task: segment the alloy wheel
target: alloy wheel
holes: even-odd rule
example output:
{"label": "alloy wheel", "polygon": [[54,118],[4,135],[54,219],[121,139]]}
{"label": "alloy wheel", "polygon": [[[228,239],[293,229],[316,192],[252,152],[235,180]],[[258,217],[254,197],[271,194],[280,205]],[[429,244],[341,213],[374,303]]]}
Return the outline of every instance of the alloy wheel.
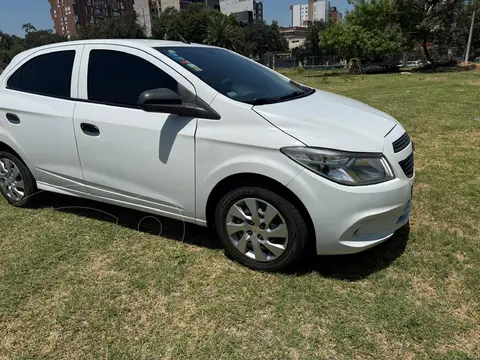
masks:
{"label": "alloy wheel", "polygon": [[16,202],[20,201],[24,198],[25,192],[24,182],[20,172],[18,168],[13,161],[7,158],[0,158],[0,186],[4,194],[11,199]]}
{"label": "alloy wheel", "polygon": [[266,201],[256,198],[245,198],[235,203],[228,211],[226,221],[226,229],[229,237],[234,246],[245,256],[253,260],[261,262],[269,262],[277,259],[285,252],[288,242],[288,229],[285,220],[278,210]]}

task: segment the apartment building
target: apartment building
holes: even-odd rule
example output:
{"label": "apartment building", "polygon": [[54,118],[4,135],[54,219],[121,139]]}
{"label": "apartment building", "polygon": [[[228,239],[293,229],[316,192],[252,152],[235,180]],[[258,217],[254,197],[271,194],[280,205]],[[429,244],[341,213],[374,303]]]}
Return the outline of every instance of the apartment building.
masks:
{"label": "apartment building", "polygon": [[79,29],[90,24],[96,23],[106,18],[123,16],[136,13],[138,22],[145,27],[147,36],[151,36],[154,23],[163,9],[170,7],[180,10],[193,3],[204,3],[207,7],[220,10],[220,5],[219,0],[49,0],[51,11],[51,15],[56,33],[65,36],[69,39],[78,34]]}
{"label": "apartment building", "polygon": [[54,24],[54,28],[57,34],[65,36],[69,39],[73,36],[77,34],[77,17],[75,13],[75,0],[49,0],[51,8],[50,13]]}
{"label": "apartment building", "polygon": [[289,52],[293,50],[293,49],[303,45],[305,43],[307,35],[309,30],[305,27],[280,27],[280,33],[284,36],[288,43]]}
{"label": "apartment building", "polygon": [[161,12],[162,7],[161,6],[161,0],[135,0],[134,5],[133,4],[137,17],[137,21],[140,25],[144,26],[147,36],[152,36],[152,28],[154,23],[158,17]]}
{"label": "apartment building", "polygon": [[[330,2],[324,0],[318,1],[314,0],[310,0],[308,4],[299,4],[290,6],[292,23],[292,27],[306,27],[310,23],[316,20],[321,20],[327,23],[331,12],[330,6]],[[341,15],[337,12],[334,16],[341,17]],[[310,10],[313,6],[313,11]]]}
{"label": "apartment building", "polygon": [[57,34],[63,35],[69,38],[77,34],[79,29],[90,24],[96,23],[106,18],[123,16],[135,13],[133,8],[134,0],[49,0],[51,11],[51,16],[54,23],[55,30]]}
{"label": "apartment building", "polygon": [[263,21],[263,2],[256,0],[220,0],[220,8],[221,12],[227,15],[232,14],[241,22],[250,22],[250,18],[253,21]]}

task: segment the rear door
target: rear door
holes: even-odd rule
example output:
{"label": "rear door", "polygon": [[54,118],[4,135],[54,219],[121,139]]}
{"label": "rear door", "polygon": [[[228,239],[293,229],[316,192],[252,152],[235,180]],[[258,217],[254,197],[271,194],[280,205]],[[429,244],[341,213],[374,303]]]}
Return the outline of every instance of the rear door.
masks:
{"label": "rear door", "polygon": [[51,186],[64,189],[69,192],[85,191],[75,139],[73,124],[73,116],[75,105],[74,99],[77,95],[77,81],[83,45],[69,45],[59,48],[53,48],[36,52],[22,61],[5,76],[3,95],[0,100],[0,118],[8,133],[13,143],[17,145],[33,167],[33,171],[40,187]]}
{"label": "rear door", "polygon": [[125,203],[149,211],[154,210],[170,217],[193,221],[195,215],[194,170],[194,139],[197,123],[197,118],[179,116],[170,114],[145,112],[138,107],[138,97],[144,91],[157,88],[167,88],[177,92],[180,86],[195,95],[195,89],[192,84],[157,58],[139,49],[117,45],[87,45],[84,51],[80,73],[79,90],[79,101],[75,110],[74,123],[85,183],[88,191],[93,195],[114,200],[120,204]]}

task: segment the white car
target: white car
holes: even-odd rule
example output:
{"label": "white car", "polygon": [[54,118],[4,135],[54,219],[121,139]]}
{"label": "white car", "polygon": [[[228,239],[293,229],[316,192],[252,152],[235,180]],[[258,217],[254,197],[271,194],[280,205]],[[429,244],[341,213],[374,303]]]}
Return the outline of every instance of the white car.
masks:
{"label": "white car", "polygon": [[231,51],[210,46],[155,40],[93,40],[59,43],[29,50],[16,56],[0,77],[0,190],[10,204],[22,207],[31,206],[39,189],[101,201],[205,226],[214,226],[228,254],[243,265],[262,270],[279,270],[295,264],[314,242],[317,254],[343,254],[359,252],[383,242],[408,222],[414,176],[413,145],[404,129],[394,118],[363,103],[302,85]]}

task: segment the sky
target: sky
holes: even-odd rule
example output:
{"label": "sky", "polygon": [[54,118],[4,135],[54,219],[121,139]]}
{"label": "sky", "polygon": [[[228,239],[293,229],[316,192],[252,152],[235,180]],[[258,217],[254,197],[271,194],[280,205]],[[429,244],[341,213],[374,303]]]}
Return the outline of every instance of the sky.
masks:
{"label": "sky", "polygon": [[[48,0],[0,0],[0,30],[20,36],[24,35],[21,28],[24,23],[30,22],[38,29],[49,29],[53,28],[53,23],[50,17],[50,8]],[[264,8],[264,19],[269,23],[273,20],[277,20],[283,26],[287,26],[291,25],[291,20],[290,5],[301,3],[307,3],[307,0],[263,0]],[[330,0],[332,6],[336,6],[339,11],[343,13],[345,8],[350,8],[346,0]]]}

